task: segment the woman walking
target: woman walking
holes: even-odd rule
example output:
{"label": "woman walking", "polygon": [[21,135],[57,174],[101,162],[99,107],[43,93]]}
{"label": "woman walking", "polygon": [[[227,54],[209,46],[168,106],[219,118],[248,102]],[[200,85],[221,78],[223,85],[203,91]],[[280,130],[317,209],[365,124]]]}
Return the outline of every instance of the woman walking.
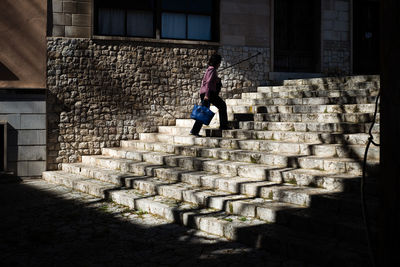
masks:
{"label": "woman walking", "polygon": [[[203,105],[209,107],[210,103],[217,107],[219,111],[220,127],[221,130],[229,129],[227,119],[227,112],[226,103],[219,97],[219,93],[221,89],[222,85],[221,80],[218,76],[217,71],[221,63],[221,56],[218,54],[213,54],[210,58],[208,62],[208,67],[203,77],[200,92],[200,97]],[[202,122],[196,120],[190,133],[192,135],[198,136],[202,126]]]}

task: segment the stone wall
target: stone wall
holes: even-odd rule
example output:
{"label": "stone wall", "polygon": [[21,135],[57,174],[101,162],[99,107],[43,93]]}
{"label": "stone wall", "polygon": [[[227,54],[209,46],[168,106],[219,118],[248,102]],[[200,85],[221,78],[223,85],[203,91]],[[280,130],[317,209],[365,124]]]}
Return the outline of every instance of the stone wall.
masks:
{"label": "stone wall", "polygon": [[322,27],[322,72],[323,72],[329,75],[350,74],[351,70],[351,43],[350,36],[351,32],[350,27],[350,0],[322,0],[322,15],[321,19]]}
{"label": "stone wall", "polygon": [[263,47],[270,46],[271,30],[270,26],[271,14],[271,0],[220,0],[220,41],[222,45],[251,46],[256,46]]}
{"label": "stone wall", "polygon": [[51,0],[48,8],[52,14],[52,36],[79,37],[90,37],[92,29],[92,0]]}
{"label": "stone wall", "polygon": [[222,93],[223,98],[238,98],[243,91],[254,90],[257,85],[264,82],[269,64],[269,52],[266,48],[204,46],[116,41],[106,41],[83,39],[48,38],[47,84],[48,88],[48,169],[57,169],[60,163],[81,161],[81,155],[100,154],[102,147],[119,146],[120,140],[137,139],[140,132],[155,132],[158,125],[174,125],[176,118],[188,118],[194,103],[199,103],[198,92],[202,76],[205,70],[209,56],[217,51],[222,55],[224,60],[221,69],[242,59],[260,52],[261,55],[226,71],[220,73],[224,86]]}

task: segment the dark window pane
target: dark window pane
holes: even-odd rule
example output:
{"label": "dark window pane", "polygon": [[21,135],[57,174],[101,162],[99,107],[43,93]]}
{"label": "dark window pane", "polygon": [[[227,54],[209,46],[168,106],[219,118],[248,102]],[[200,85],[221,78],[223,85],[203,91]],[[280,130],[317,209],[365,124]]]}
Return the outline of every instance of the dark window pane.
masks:
{"label": "dark window pane", "polygon": [[211,18],[210,16],[198,15],[188,15],[188,39],[199,40],[211,40]]}
{"label": "dark window pane", "polygon": [[152,12],[144,11],[128,10],[127,13],[127,35],[130,36],[149,37],[153,37],[153,31],[154,33],[153,26],[153,14]]}
{"label": "dark window pane", "polygon": [[125,11],[122,9],[106,8],[99,8],[98,13],[98,34],[103,35],[124,35],[125,21]]}
{"label": "dark window pane", "polygon": [[111,8],[120,8],[137,9],[146,10],[153,9],[154,7],[154,0],[138,0],[134,1],[122,0],[97,0],[95,3],[96,6],[106,8],[104,7]]}
{"label": "dark window pane", "polygon": [[154,2],[153,0],[149,0],[143,1],[145,0],[135,1],[131,1],[129,2],[125,0],[125,2],[127,2],[129,3],[127,7],[130,8],[130,7],[132,8],[146,10],[150,10],[154,9]]}
{"label": "dark window pane", "polygon": [[186,16],[185,14],[173,13],[163,13],[162,16],[162,32],[161,37],[163,38],[184,39],[186,38]]}
{"label": "dark window pane", "polygon": [[185,12],[187,9],[187,4],[188,0],[162,0],[162,7],[164,10],[173,11]]}
{"label": "dark window pane", "polygon": [[164,10],[173,11],[192,13],[211,13],[212,11],[213,4],[213,0],[163,0],[162,3],[162,7]]}
{"label": "dark window pane", "polygon": [[189,0],[191,1],[187,1],[188,5],[187,10],[188,12],[197,13],[212,13],[212,9],[213,5],[212,4],[212,0]]}

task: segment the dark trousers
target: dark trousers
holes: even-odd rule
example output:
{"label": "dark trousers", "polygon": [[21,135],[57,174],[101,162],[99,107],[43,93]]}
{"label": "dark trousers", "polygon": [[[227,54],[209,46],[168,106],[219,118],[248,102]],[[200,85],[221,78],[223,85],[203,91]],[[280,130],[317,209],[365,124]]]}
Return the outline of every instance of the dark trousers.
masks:
{"label": "dark trousers", "polygon": [[[227,110],[226,103],[216,94],[210,94],[209,101],[203,101],[205,94],[201,94],[200,96],[201,98],[202,104],[207,106],[208,108],[210,105],[210,103],[217,107],[219,111],[220,127],[221,128],[225,128],[228,126],[227,117]],[[199,121],[197,119],[191,131],[192,134],[198,134],[200,131],[203,124]]]}

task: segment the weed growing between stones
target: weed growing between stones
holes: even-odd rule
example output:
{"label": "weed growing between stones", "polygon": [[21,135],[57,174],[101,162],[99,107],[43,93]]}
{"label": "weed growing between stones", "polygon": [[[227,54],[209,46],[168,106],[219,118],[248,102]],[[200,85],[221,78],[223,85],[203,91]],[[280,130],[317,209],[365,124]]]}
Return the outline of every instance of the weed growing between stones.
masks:
{"label": "weed growing between stones", "polygon": [[138,215],[139,218],[143,218],[143,214],[144,215],[149,213],[146,211],[142,211],[144,210],[140,209],[136,211],[135,210],[134,214]]}
{"label": "weed growing between stones", "polygon": [[251,156],[250,159],[251,163],[255,163],[254,164],[259,162],[259,159],[254,158],[256,157]]}
{"label": "weed growing between stones", "polygon": [[103,212],[107,212],[108,210],[108,205],[105,204],[105,205],[100,206],[98,209]]}

